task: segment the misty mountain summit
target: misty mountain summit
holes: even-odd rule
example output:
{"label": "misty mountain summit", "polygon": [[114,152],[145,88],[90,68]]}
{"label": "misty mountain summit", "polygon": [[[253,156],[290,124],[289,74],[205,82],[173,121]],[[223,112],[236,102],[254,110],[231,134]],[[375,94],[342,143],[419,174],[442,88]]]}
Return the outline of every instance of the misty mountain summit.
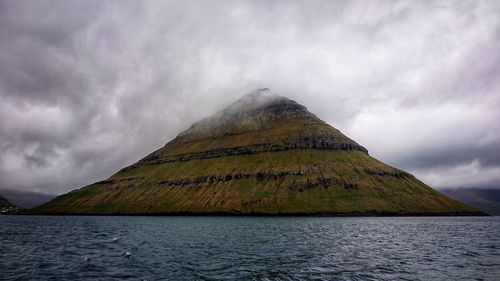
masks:
{"label": "misty mountain summit", "polygon": [[134,164],[123,169],[108,179],[62,195],[32,211],[41,214],[271,214],[398,214],[402,215],[415,214],[440,215],[445,214],[460,214],[481,215],[480,211],[448,197],[426,185],[407,172],[389,166],[369,156],[368,150],[321,120],[303,106],[264,87],[246,95],[219,112],[194,124],[165,145]]}

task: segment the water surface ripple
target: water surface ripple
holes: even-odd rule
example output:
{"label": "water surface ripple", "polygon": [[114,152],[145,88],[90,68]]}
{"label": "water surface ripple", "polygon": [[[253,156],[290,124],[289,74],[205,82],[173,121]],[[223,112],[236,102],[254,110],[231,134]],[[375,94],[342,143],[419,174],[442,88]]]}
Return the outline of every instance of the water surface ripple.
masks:
{"label": "water surface ripple", "polygon": [[166,217],[0,216],[0,280],[500,280],[500,217],[344,217]]}

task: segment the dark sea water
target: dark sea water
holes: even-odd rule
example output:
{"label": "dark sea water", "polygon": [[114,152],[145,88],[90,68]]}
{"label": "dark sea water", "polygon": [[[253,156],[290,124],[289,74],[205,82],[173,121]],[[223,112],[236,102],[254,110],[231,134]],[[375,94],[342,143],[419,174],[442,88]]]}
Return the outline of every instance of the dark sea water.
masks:
{"label": "dark sea water", "polygon": [[251,217],[90,217],[0,216],[0,280],[500,280],[500,217]]}

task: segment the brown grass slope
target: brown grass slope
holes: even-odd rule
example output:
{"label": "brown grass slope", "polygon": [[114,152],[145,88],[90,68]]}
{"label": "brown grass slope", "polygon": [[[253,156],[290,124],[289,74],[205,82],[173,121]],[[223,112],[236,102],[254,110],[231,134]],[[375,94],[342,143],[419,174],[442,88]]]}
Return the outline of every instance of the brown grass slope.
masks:
{"label": "brown grass slope", "polygon": [[442,195],[407,173],[389,166],[369,156],[366,149],[319,119],[304,107],[285,98],[269,94],[267,89],[246,96],[229,107],[211,117],[196,123],[163,147],[133,165],[122,170],[108,179],[60,196],[31,212],[42,214],[275,214],[481,214],[478,210]]}

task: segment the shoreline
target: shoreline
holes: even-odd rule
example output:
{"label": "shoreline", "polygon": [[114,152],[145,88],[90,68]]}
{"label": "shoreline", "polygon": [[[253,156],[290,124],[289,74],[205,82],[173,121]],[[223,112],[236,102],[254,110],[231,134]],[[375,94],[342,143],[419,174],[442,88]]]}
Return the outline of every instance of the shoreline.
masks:
{"label": "shoreline", "polygon": [[222,212],[208,212],[204,213],[184,212],[171,212],[165,213],[161,212],[157,213],[64,213],[60,212],[50,213],[40,213],[27,211],[15,215],[55,216],[142,216],[157,217],[161,216],[165,217],[180,216],[202,217],[206,216],[227,217],[445,217],[474,216],[479,217],[492,216],[481,211],[475,212],[458,212],[436,213],[429,213],[425,212],[417,213],[380,212],[371,212],[361,213],[357,212],[347,213],[244,213]]}

